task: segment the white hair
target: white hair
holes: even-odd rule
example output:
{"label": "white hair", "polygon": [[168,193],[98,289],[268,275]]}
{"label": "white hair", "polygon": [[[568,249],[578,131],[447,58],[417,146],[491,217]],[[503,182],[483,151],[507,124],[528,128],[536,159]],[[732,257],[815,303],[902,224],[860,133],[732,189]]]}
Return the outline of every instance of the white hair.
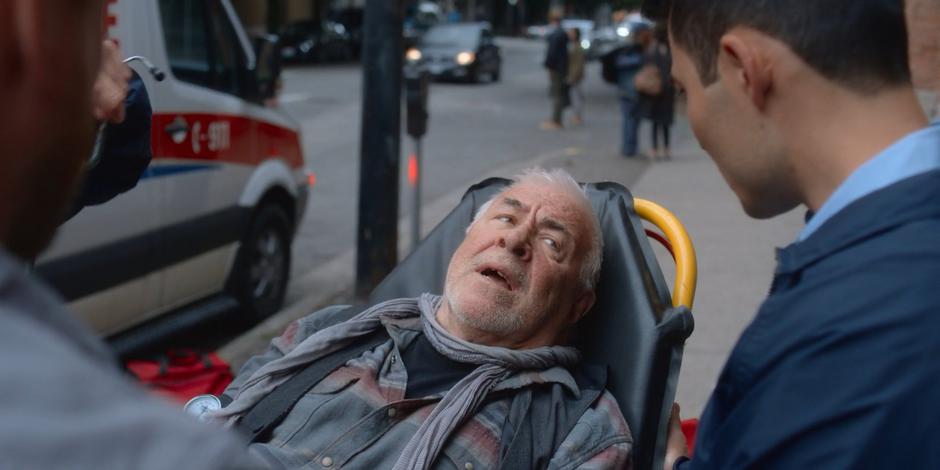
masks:
{"label": "white hair", "polygon": [[497,197],[514,186],[524,183],[547,184],[565,191],[574,196],[581,203],[588,214],[591,225],[591,243],[585,255],[582,266],[580,277],[584,286],[591,290],[595,290],[599,278],[603,255],[603,241],[602,232],[599,221],[587,196],[586,190],[567,172],[562,169],[553,169],[549,170],[538,167],[533,167],[526,170],[512,178],[514,182],[492,197],[479,207],[466,231],[472,227],[490,207]]}

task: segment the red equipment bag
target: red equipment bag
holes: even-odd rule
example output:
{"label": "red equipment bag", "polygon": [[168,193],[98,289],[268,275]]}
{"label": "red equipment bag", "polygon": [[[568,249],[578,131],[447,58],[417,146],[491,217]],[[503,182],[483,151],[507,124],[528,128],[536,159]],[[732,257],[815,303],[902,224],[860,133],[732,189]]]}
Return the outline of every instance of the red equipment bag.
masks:
{"label": "red equipment bag", "polygon": [[153,391],[176,401],[183,403],[196,396],[204,394],[220,395],[233,378],[230,367],[214,353],[202,354],[192,350],[170,350],[155,360],[131,360],[126,363],[127,368],[144,384]]}

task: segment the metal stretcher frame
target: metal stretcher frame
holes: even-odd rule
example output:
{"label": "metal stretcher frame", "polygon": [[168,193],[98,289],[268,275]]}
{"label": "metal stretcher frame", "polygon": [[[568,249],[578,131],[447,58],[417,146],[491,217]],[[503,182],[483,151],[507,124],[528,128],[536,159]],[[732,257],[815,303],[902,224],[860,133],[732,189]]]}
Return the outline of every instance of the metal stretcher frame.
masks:
{"label": "metal stretcher frame", "polygon": [[678,218],[668,210],[654,202],[639,198],[634,198],[634,207],[638,215],[661,230],[670,244],[669,248],[675,260],[676,268],[673,295],[673,306],[684,306],[690,310],[693,304],[697,280],[697,261],[694,246],[684,226]]}

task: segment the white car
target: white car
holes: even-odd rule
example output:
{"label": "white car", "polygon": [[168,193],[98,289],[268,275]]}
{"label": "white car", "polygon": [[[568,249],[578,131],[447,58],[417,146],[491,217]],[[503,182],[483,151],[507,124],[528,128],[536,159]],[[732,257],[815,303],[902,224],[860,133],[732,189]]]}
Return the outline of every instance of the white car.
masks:
{"label": "white car", "polygon": [[151,141],[154,159],[135,188],[100,206],[88,207],[61,227],[52,246],[37,262],[36,271],[57,289],[79,315],[103,336],[113,335],[168,312],[218,299],[220,295],[237,302],[248,316],[263,317],[280,309],[288,280],[291,240],[307,201],[308,177],[297,124],[270,101],[277,72],[271,47],[257,48],[242,26],[229,0],[108,0],[105,22],[110,37],[118,40],[126,56],[143,55],[166,73],[166,80],[159,83],[141,69],[153,108]]}

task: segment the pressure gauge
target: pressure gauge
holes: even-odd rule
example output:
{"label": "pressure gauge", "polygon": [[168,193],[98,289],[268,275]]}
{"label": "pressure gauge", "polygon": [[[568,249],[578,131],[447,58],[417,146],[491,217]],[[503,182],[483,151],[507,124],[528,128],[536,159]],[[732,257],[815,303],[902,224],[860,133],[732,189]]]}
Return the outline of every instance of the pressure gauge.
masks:
{"label": "pressure gauge", "polygon": [[202,421],[207,421],[208,419],[207,413],[217,410],[222,408],[220,399],[214,395],[209,394],[205,394],[194,397],[184,405],[184,411],[195,416]]}

